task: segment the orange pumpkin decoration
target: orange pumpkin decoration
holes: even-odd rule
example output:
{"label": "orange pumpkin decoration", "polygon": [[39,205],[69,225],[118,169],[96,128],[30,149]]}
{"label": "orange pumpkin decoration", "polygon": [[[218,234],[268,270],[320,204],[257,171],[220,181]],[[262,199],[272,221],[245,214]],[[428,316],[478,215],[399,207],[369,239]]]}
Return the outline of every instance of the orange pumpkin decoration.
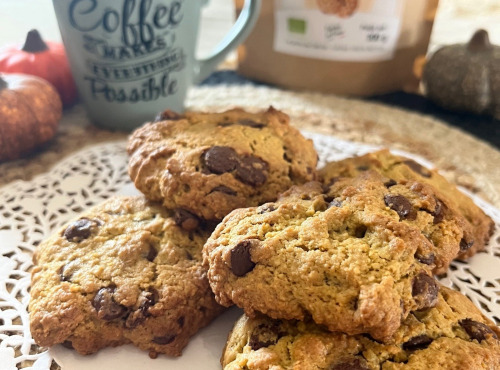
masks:
{"label": "orange pumpkin decoration", "polygon": [[29,74],[40,77],[48,81],[55,86],[63,102],[64,106],[68,106],[75,102],[77,95],[76,87],[71,73],[64,47],[61,43],[53,42],[44,42],[36,29],[29,31],[24,45],[20,48],[17,46],[11,46],[3,48],[0,52],[0,72]]}
{"label": "orange pumpkin decoration", "polygon": [[56,132],[62,113],[62,105],[59,95],[54,87],[46,81],[34,76],[18,74],[0,74],[0,161],[16,159],[30,152],[53,137]]}

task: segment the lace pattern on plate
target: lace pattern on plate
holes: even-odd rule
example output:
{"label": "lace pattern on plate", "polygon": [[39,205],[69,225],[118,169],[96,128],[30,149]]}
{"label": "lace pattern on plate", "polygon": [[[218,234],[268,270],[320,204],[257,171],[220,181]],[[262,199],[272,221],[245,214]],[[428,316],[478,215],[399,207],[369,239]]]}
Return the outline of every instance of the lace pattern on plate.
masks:
{"label": "lace pattern on plate", "polygon": [[[127,171],[127,159],[124,142],[115,142],[89,147],[65,159],[48,172],[28,182],[15,182],[0,189],[0,365],[6,370],[21,368],[44,370],[50,369],[52,360],[46,349],[37,346],[30,335],[27,308],[29,300],[30,272],[32,265],[32,254],[36,246],[56,229],[84,210],[131,186]],[[442,283],[464,293],[491,319],[500,324],[500,219],[500,211],[472,194],[469,194],[480,207],[493,218],[496,224],[496,231],[487,249],[475,256],[466,263],[454,261],[449,272],[440,279]],[[378,149],[374,146],[350,142],[323,135],[306,133],[315,143],[322,166],[325,162],[363,154]],[[395,153],[408,156],[427,166],[432,165],[423,159],[407,153],[395,151]]]}

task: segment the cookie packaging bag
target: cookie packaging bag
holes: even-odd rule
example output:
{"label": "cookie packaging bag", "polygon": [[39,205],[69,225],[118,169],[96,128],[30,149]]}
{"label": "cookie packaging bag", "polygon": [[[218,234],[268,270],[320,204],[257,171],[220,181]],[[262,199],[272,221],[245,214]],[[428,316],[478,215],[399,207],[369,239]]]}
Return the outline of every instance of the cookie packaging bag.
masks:
{"label": "cookie packaging bag", "polygon": [[[263,2],[260,16],[256,26],[247,40],[238,50],[239,73],[250,78],[287,88],[357,96],[364,96],[404,89],[417,90],[419,72],[424,60],[438,3],[437,0],[269,0]],[[244,0],[236,0],[237,11],[241,10]]]}

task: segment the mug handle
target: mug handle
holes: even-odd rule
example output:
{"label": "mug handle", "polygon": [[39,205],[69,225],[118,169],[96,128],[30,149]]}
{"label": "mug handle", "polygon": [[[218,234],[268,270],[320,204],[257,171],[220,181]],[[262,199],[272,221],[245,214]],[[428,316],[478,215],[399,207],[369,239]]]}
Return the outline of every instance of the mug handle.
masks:
{"label": "mug handle", "polygon": [[223,39],[207,57],[195,61],[194,69],[194,76],[193,80],[195,85],[200,82],[210,75],[210,74],[229,52],[241,43],[248,36],[256,22],[260,14],[261,0],[245,0],[244,6],[235,23],[232,27],[227,35]]}

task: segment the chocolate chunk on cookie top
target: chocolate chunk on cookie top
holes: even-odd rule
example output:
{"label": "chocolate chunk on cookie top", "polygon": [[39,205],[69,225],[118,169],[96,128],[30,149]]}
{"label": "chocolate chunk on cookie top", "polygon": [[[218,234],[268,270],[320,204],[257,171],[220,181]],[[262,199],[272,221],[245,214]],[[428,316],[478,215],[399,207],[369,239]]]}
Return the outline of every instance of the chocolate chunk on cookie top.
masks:
{"label": "chocolate chunk on cookie top", "polygon": [[[484,248],[494,231],[494,224],[491,218],[484,213],[473,201],[449,182],[435,170],[429,170],[413,160],[395,155],[387,150],[382,150],[361,156],[347,159],[340,161],[327,163],[319,172],[319,176],[327,184],[340,177],[354,177],[367,170],[376,171],[387,178],[387,186],[389,187],[401,181],[417,181],[432,186],[440,195],[437,200],[437,205],[434,211],[434,223],[439,224],[451,212],[459,213],[463,218],[464,237],[460,244],[460,252],[457,258],[462,259],[468,258]],[[404,204],[394,199],[390,204],[401,212],[405,212]],[[450,205],[453,210],[448,209]],[[441,200],[445,200],[444,204]]]}
{"label": "chocolate chunk on cookie top", "polygon": [[255,263],[251,259],[251,251],[252,245],[256,245],[260,243],[260,241],[256,239],[251,239],[249,240],[244,240],[235,245],[235,246],[231,251],[231,270],[234,275],[239,276],[243,276],[250,272],[255,267]]}
{"label": "chocolate chunk on cookie top", "polygon": [[51,346],[60,343],[83,354],[90,354],[104,347],[130,343],[150,353],[153,358],[161,353],[174,356],[179,356],[192,335],[211,321],[223,309],[216,302],[210,289],[205,270],[202,266],[202,247],[212,230],[202,228],[195,216],[182,210],[170,211],[157,204],[152,203],[142,197],[114,197],[88,211],[76,220],[70,222],[50,238],[39,245],[35,252],[35,266],[32,273],[31,300],[29,304],[31,333],[38,345]]}
{"label": "chocolate chunk on cookie top", "polygon": [[69,241],[79,242],[90,237],[92,231],[96,229],[99,221],[94,220],[90,220],[87,218],[80,218],[67,226],[64,230],[62,234],[65,238]]}
{"label": "chocolate chunk on cookie top", "polygon": [[220,113],[209,113],[189,112],[182,115],[173,115],[171,111],[158,116],[158,121],[146,124],[131,135],[128,146],[130,175],[136,186],[149,199],[160,201],[169,209],[183,209],[204,220],[220,220],[233,209],[252,206],[276,200],[277,195],[292,186],[314,180],[317,161],[317,156],[311,140],[305,139],[298,130],[291,126],[287,115],[271,107],[263,113],[251,113],[236,109]]}
{"label": "chocolate chunk on cookie top", "polygon": [[444,270],[459,252],[459,243],[463,235],[459,220],[448,214],[438,226],[434,222],[434,212],[437,206],[436,195],[430,187],[416,182],[397,183],[387,188],[385,178],[373,171],[365,171],[358,178],[338,178],[330,188],[315,182],[293,187],[276,201],[254,208],[238,209],[229,214],[216,229],[203,248],[204,265],[209,269],[208,278],[218,301],[223,305],[238,304],[250,317],[258,311],[274,318],[297,319],[301,320],[307,317],[333,331],[341,331],[349,334],[368,333],[374,338],[384,340],[390,337],[410,311],[423,311],[436,306],[439,287],[432,273]]}
{"label": "chocolate chunk on cookie top", "polygon": [[308,319],[304,322],[293,320],[277,320],[258,314],[254,317],[243,316],[238,320],[229,336],[221,361],[224,370],[237,370],[242,369],[253,370],[270,369],[283,370],[287,369],[346,370],[399,370],[435,369],[446,370],[487,370],[498,369],[500,362],[500,342],[498,338],[500,331],[490,320],[486,319],[465,296],[442,286],[436,300],[436,306],[423,312],[410,313],[387,343],[381,343],[366,335],[357,335],[351,336],[337,332],[330,332]]}

